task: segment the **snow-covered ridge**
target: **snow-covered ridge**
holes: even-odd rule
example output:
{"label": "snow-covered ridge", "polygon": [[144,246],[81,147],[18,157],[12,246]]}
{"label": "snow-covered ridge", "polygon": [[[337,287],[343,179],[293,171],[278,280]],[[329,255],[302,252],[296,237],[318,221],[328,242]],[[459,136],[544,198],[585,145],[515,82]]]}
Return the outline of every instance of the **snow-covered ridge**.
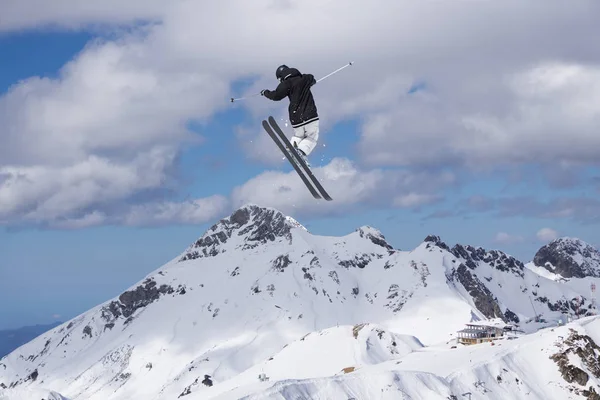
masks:
{"label": "snow-covered ridge", "polygon": [[[399,358],[365,366],[359,370],[327,377],[280,380],[272,384],[254,388],[243,400],[265,400],[307,398],[320,400],[331,399],[382,399],[387,400],[417,398],[440,400],[467,398],[475,400],[527,400],[598,399],[600,375],[597,344],[600,340],[600,320],[594,318],[565,326],[545,330],[513,340],[499,340],[495,346],[483,345],[455,348],[439,346],[434,348],[417,349]],[[240,390],[214,398],[221,400],[239,399]]]}
{"label": "snow-covered ridge", "polygon": [[[0,361],[0,400],[13,399],[31,390],[52,390],[71,400],[179,399],[279,399],[302,396],[316,399],[355,398],[397,398],[402,391],[417,397],[426,386],[430,398],[446,399],[461,392],[482,390],[473,384],[479,380],[506,397],[482,392],[480,398],[548,398],[532,389],[546,385],[538,374],[505,387],[494,381],[496,372],[503,382],[520,374],[516,369],[528,370],[529,366],[509,361],[530,353],[512,345],[537,336],[527,335],[490,349],[489,345],[454,349],[456,332],[469,322],[493,319],[527,333],[549,325],[554,326],[564,313],[579,316],[592,315],[589,285],[595,278],[556,280],[541,276],[503,252],[458,244],[451,248],[433,234],[409,252],[393,248],[379,230],[365,225],[342,237],[313,235],[294,219],[274,209],[247,204],[213,226],[181,254],[117,296],[37,338]],[[595,321],[582,328],[576,321],[573,328],[597,341]],[[547,353],[543,363],[559,372],[559,367]],[[555,352],[555,334],[541,349]],[[539,397],[524,397],[527,389]],[[257,377],[264,374],[270,379],[262,381]],[[555,395],[568,393],[555,388]],[[590,371],[588,381],[596,383]],[[567,359],[574,362],[571,351]]]}

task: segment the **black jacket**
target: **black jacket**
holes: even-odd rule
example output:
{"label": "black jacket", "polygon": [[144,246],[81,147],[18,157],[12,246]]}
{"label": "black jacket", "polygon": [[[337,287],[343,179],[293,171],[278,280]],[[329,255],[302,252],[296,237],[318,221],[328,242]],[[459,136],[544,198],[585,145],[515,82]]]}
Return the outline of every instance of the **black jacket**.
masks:
{"label": "black jacket", "polygon": [[283,79],[274,91],[266,90],[263,92],[264,96],[272,100],[278,101],[288,96],[290,102],[288,109],[290,122],[293,128],[302,126],[319,119],[313,96],[310,89],[312,85],[317,84],[314,76],[310,74],[302,74],[295,68],[289,68],[283,72]]}

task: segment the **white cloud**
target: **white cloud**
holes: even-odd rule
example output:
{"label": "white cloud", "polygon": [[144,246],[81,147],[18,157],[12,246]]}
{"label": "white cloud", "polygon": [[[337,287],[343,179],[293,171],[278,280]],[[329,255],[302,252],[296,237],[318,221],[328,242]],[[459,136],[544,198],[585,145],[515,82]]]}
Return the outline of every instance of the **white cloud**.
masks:
{"label": "white cloud", "polygon": [[216,195],[206,198],[198,199],[182,202],[172,202],[154,203],[147,205],[135,205],[124,217],[124,225],[141,226],[171,224],[198,224],[207,222],[225,213],[229,204],[228,200],[225,196]]}
{"label": "white cloud", "polygon": [[535,67],[511,72],[504,86],[492,85],[486,93],[472,93],[470,98],[461,97],[459,106],[451,106],[457,87],[449,93],[439,90],[409,95],[395,102],[391,109],[369,114],[364,124],[361,140],[362,156],[371,163],[393,165],[430,165],[463,164],[479,169],[488,166],[523,164],[537,164],[554,168],[557,164],[572,165],[587,165],[599,163],[594,149],[600,146],[600,138],[595,134],[600,116],[600,65],[584,66],[574,63],[542,63]]}
{"label": "white cloud", "polygon": [[[380,202],[385,193],[397,206],[427,204],[437,197],[435,190],[405,184],[411,173],[378,170],[383,165],[435,166],[466,162],[476,166],[514,162],[545,163],[549,160],[595,163],[596,131],[600,93],[600,59],[594,57],[600,28],[594,16],[600,13],[600,2],[587,0],[566,6],[564,2],[455,2],[369,1],[269,0],[216,2],[212,1],[94,0],[21,1],[0,0],[0,31],[48,26],[84,29],[90,24],[120,24],[151,20],[156,23],[125,33],[118,31],[116,39],[91,43],[53,79],[31,78],[15,84],[0,100],[0,221],[31,221],[81,225],[103,223],[127,214],[121,203],[147,191],[170,188],[179,149],[202,141],[186,129],[191,119],[202,123],[226,108],[244,107],[257,117],[286,115],[287,102],[275,103],[259,97],[232,105],[227,99],[276,85],[274,70],[282,62],[320,77],[351,60],[355,65],[314,87],[321,118],[323,143],[330,138],[328,129],[343,118],[358,119],[363,124],[359,152],[373,170],[354,169],[337,160],[322,170],[338,203]],[[278,203],[262,191],[317,210],[337,210],[333,204],[314,203],[298,180],[286,174],[264,173],[234,191],[232,201],[249,198]],[[239,137],[249,155],[269,163],[286,162],[262,131],[258,119],[245,125]],[[142,210],[155,210],[162,220],[183,218],[162,201],[145,203]],[[232,81],[257,76],[257,80],[243,94],[229,91]],[[424,81],[426,90],[405,94],[416,81]],[[194,210],[187,202],[174,208]],[[389,189],[390,175],[399,187]],[[287,195],[272,190],[290,187]]]}
{"label": "white cloud", "polygon": [[71,28],[81,28],[87,24],[116,24],[129,23],[141,20],[151,20],[162,19],[169,5],[179,0],[170,0],[166,2],[162,0],[94,0],[81,1],[75,0],[54,0],[50,2],[43,0],[0,0],[0,31],[34,28],[42,26],[61,26]]}
{"label": "white cloud", "polygon": [[441,197],[438,191],[444,187],[455,184],[455,180],[452,174],[436,174],[374,169],[370,170],[362,170],[347,159],[336,158],[323,167],[313,167],[314,173],[331,196],[334,201],[315,200],[294,170],[287,173],[270,171],[261,174],[235,189],[232,194],[232,206],[237,207],[247,203],[253,203],[276,208],[288,213],[327,214],[343,213],[353,207],[367,204],[411,208],[417,208]]}
{"label": "white cloud", "polygon": [[393,205],[398,207],[407,208],[412,208],[417,207],[423,205],[428,205],[442,200],[442,197],[438,195],[415,193],[416,192],[409,192],[411,193],[400,195],[395,197],[393,201]]}
{"label": "white cloud", "polygon": [[550,228],[543,228],[538,231],[536,235],[539,241],[544,242],[549,242],[554,240],[558,238],[558,232]]}
{"label": "white cloud", "polygon": [[63,68],[58,79],[31,78],[16,85],[0,99],[0,121],[7,129],[0,132],[3,145],[0,150],[0,221],[7,223],[42,223],[65,228],[85,227],[114,220],[116,204],[146,191],[172,189],[170,182],[176,182],[173,169],[181,146],[200,143],[202,138],[189,132],[185,125],[192,119],[203,120],[219,108],[218,95],[227,90],[226,82],[206,73],[183,66],[149,64],[146,58],[145,36],[132,35],[121,41],[93,44]]}
{"label": "white cloud", "polygon": [[509,234],[505,232],[498,232],[493,240],[497,243],[504,244],[509,244],[520,243],[524,241],[524,239],[522,236],[514,235]]}
{"label": "white cloud", "polygon": [[108,224],[115,224],[138,227],[162,226],[174,224],[181,225],[192,225],[206,223],[220,217],[229,211],[229,198],[219,195],[184,201],[179,202],[159,201],[134,205],[125,207],[119,207],[109,215],[97,210],[91,211],[82,215],[69,216],[46,220],[43,224],[51,228],[70,230],[79,229]]}
{"label": "white cloud", "polygon": [[106,215],[102,212],[94,210],[82,216],[72,217],[62,217],[55,220],[51,220],[47,225],[53,228],[70,230],[71,229],[79,229],[91,227],[101,225],[105,223],[108,219]]}
{"label": "white cloud", "polygon": [[1,167],[0,171],[3,181],[0,185],[0,219],[9,219],[17,217],[23,220],[34,222],[43,222],[69,216],[69,214],[88,209],[102,204],[121,200],[141,191],[163,187],[167,177],[165,169],[175,155],[170,148],[157,148],[150,152],[141,154],[128,162],[116,163],[112,160],[95,156],[67,166]]}
{"label": "white cloud", "polygon": [[0,120],[9,129],[0,134],[7,145],[0,148],[0,158],[3,165],[20,164],[69,164],[95,153],[110,153],[114,157],[127,157],[158,145],[177,144],[185,140],[197,140],[184,128],[189,119],[209,117],[219,107],[219,95],[227,90],[226,82],[202,71],[190,71],[189,67],[146,65],[144,40],[135,36],[122,43],[110,42],[91,46],[63,68],[60,79],[31,78],[13,87],[0,101]]}
{"label": "white cloud", "polygon": [[150,202],[129,206],[123,205],[123,200],[145,192],[169,187],[167,172],[175,154],[171,148],[156,148],[127,162],[116,164],[110,160],[93,156],[86,160],[71,166],[50,168],[44,167],[0,168],[0,201],[0,223],[11,224],[42,224],[59,229],[77,229],[109,223],[132,225],[152,225],[174,223],[203,223],[221,214],[226,205],[226,200],[219,196],[180,202]]}

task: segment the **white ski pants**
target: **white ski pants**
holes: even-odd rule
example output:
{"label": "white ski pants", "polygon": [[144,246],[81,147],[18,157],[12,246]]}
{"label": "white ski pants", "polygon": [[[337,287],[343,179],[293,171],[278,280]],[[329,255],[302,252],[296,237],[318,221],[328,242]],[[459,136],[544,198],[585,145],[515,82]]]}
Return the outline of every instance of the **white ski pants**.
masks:
{"label": "white ski pants", "polygon": [[319,119],[310,123],[300,127],[294,129],[294,136],[289,140],[293,146],[294,144],[308,156],[314,149],[316,147],[319,136]]}

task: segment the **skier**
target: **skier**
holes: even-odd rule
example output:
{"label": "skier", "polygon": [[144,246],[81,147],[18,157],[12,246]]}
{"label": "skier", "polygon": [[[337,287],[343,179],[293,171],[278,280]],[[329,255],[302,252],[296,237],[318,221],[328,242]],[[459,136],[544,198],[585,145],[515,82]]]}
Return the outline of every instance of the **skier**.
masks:
{"label": "skier", "polygon": [[319,118],[313,96],[311,92],[311,87],[317,82],[312,74],[301,74],[298,69],[289,67],[285,65],[280,65],[276,71],[276,77],[280,83],[274,91],[266,89],[260,92],[261,95],[273,101],[279,101],[288,96],[290,103],[288,108],[289,118],[290,122],[294,130],[294,135],[290,141],[295,148],[306,163],[310,167],[307,157],[315,148],[319,137]]}

